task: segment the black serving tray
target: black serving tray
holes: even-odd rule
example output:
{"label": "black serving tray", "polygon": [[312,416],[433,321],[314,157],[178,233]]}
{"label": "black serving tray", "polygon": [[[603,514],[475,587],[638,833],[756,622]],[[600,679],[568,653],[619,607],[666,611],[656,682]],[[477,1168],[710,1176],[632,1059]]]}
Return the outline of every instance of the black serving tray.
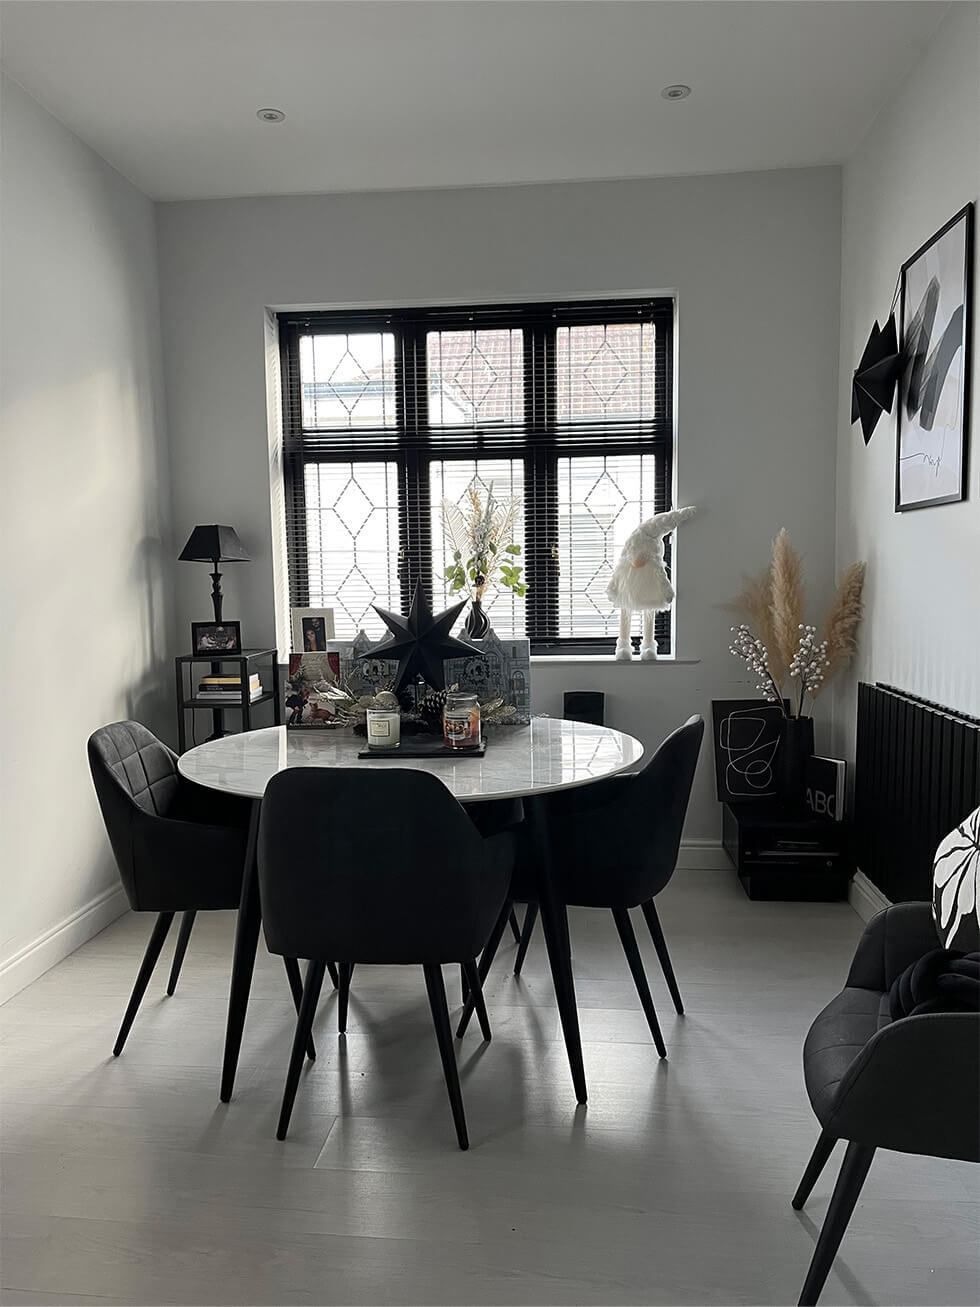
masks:
{"label": "black serving tray", "polygon": [[483,739],[480,746],[474,749],[453,749],[446,745],[442,737],[410,736],[402,739],[397,748],[384,750],[364,748],[357,755],[358,759],[439,758],[454,758],[483,757],[486,751],[486,740]]}

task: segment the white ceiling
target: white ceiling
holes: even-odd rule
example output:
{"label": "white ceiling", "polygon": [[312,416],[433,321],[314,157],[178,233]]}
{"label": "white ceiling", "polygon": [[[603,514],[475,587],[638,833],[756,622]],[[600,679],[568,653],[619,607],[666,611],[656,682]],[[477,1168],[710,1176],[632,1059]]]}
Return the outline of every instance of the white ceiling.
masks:
{"label": "white ceiling", "polygon": [[[165,199],[660,175],[821,164],[845,159],[901,81],[942,17],[946,4],[858,0],[622,2],[618,0],[115,0],[6,0],[0,7],[3,65],[30,93],[151,197]],[[661,88],[677,81],[693,86],[691,98],[671,104],[660,97]],[[289,117],[278,127],[258,122],[257,108],[280,107]]]}

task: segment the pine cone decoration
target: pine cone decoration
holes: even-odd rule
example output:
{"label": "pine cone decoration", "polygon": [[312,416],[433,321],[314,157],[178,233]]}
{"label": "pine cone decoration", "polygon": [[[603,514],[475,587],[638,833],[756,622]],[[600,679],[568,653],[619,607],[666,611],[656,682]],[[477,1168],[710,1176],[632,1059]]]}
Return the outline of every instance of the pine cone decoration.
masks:
{"label": "pine cone decoration", "polygon": [[418,702],[417,711],[428,729],[435,732],[441,731],[443,715],[447,697],[447,690],[429,690]]}

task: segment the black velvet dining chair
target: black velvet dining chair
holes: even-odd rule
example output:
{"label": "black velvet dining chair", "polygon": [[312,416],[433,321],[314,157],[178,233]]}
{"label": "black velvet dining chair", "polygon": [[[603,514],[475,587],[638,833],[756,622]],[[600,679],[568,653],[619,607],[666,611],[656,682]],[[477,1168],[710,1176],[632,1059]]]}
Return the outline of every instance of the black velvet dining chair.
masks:
{"label": "black velvet dining chair", "polygon": [[900,993],[909,968],[940,949],[931,903],[909,902],[891,906],[869,921],[859,942],[844,988],[813,1021],[804,1045],[804,1076],[807,1093],[822,1130],[792,1201],[793,1208],[801,1211],[839,1139],[848,1144],[800,1297],[800,1307],[814,1307],[823,1288],[875,1154],[879,1148],[905,1153],[975,1162],[980,1161],[980,1011],[928,1010],[912,1015],[894,1015],[896,990]]}
{"label": "black velvet dining chair", "polygon": [[352,768],[295,768],[279,773],[270,780],[263,800],[258,842],[258,876],[265,936],[270,952],[309,960],[277,1131],[279,1140],[286,1136],[327,960],[337,961],[344,1003],[353,964],[421,965],[460,1148],[469,1147],[441,965],[461,965],[486,1039],[491,1038],[475,961],[507,899],[513,864],[513,835],[507,830],[485,839],[439,778],[427,773],[386,767],[374,773]]}
{"label": "black velvet dining chair", "polygon": [[[553,860],[559,895],[570,906],[603,908],[611,910],[644,1013],[660,1056],[666,1058],[666,1050],[629,913],[630,908],[642,908],[676,1011],[683,1014],[683,1004],[654,900],[673,876],[704,731],[704,720],[695,714],[664,740],[648,764],[637,774],[620,776],[546,799]],[[536,916],[527,849],[520,845],[511,899],[529,904],[515,969],[519,975]],[[501,914],[478,966],[481,982],[486,977],[507,921]],[[464,1033],[473,1009],[467,1000],[456,1032],[459,1038]]]}
{"label": "black velvet dining chair", "polygon": [[[177,912],[183,914],[166,993],[173,996],[197,912],[238,908],[246,851],[250,804],[190,783],[178,773],[176,755],[144,726],[134,721],[120,721],[97,729],[88,740],[88,758],[94,786],[123,887],[133,911],[156,913],[155,922],[112,1053],[120,1055]],[[293,957],[285,962],[294,1001],[298,1008],[302,987],[298,963]]]}

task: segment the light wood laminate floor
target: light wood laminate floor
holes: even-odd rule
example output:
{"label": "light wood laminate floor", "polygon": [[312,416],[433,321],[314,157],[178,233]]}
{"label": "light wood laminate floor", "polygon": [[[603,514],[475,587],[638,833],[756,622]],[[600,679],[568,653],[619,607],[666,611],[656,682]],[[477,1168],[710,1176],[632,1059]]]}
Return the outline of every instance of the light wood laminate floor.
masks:
{"label": "light wood laminate floor", "polygon": [[[669,1049],[668,1063],[655,1056],[609,913],[572,912],[574,962],[590,1094],[588,1108],[575,1107],[540,931],[520,981],[512,977],[513,945],[502,949],[487,988],[494,1040],[483,1046],[475,1021],[458,1049],[472,1146],[467,1154],[457,1151],[420,970],[363,967],[356,970],[347,1039],[335,1034],[336,995],[324,994],[315,1030],[319,1057],[304,1073],[287,1143],[274,1136],[293,1015],[281,962],[260,951],[235,1097],[227,1107],[216,1099],[234,925],[231,913],[199,916],[176,997],[164,997],[171,942],[120,1060],[109,1054],[152,919],[129,914],[1,1008],[2,1303],[388,1304],[795,1304],[834,1175],[823,1176],[804,1215],[788,1204],[817,1132],[802,1086],[800,1049],[809,1021],[840,986],[862,924],[846,905],[749,903],[731,877],[717,872],[682,872],[658,902],[688,1013],[674,1015],[641,918],[636,923]],[[978,1301],[978,1167],[880,1153],[823,1298],[823,1304],[970,1304]]]}

